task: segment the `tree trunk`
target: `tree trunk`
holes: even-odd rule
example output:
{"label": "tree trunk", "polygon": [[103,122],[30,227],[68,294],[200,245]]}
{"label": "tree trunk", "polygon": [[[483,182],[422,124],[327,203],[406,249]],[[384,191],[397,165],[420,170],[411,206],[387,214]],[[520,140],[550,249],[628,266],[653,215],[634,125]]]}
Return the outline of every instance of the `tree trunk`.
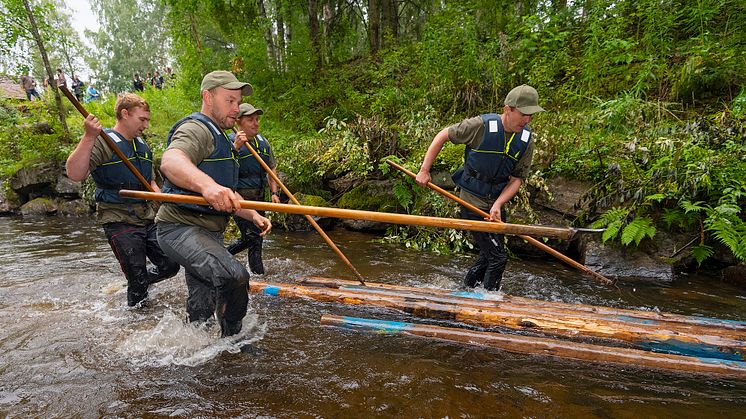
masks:
{"label": "tree trunk", "polygon": [[259,11],[259,15],[262,21],[265,25],[264,35],[265,37],[265,41],[267,44],[267,54],[270,68],[277,70],[279,69],[275,48],[275,45],[272,28],[272,25],[268,23],[265,5],[263,0],[257,0],[257,6]]}
{"label": "tree trunk", "polygon": [[337,9],[337,2],[333,1],[334,5],[329,4],[333,2],[328,1],[323,4],[322,8],[323,42],[325,54],[324,55],[324,64],[328,64],[333,61],[331,44],[329,40],[331,36],[331,24],[336,15]]}
{"label": "tree trunk", "polygon": [[308,3],[309,29],[312,47],[312,54],[315,68],[319,70],[322,66],[320,42],[320,38],[318,16],[318,5],[317,0],[309,0]]}
{"label": "tree trunk", "polygon": [[56,106],[65,139],[69,140],[70,136],[66,121],[65,114],[60,95],[54,82],[55,78],[49,62],[48,56],[42,40],[28,0],[23,0],[24,5],[29,21],[32,34],[40,52],[51,88],[54,94]]}
{"label": "tree trunk", "polygon": [[283,72],[287,71],[285,63],[284,56],[286,48],[285,35],[285,30],[284,21],[280,9],[278,9],[276,22],[277,26],[277,35],[278,39],[277,46],[278,44],[277,53],[277,60],[279,68]]}
{"label": "tree trunk", "polygon": [[369,21],[368,26],[371,55],[376,54],[379,49],[379,23],[380,17],[379,19],[378,0],[368,0],[368,11]]}
{"label": "tree trunk", "polygon": [[198,31],[197,31],[195,19],[193,13],[189,13],[190,22],[190,26],[193,37],[194,37],[198,52],[202,52],[202,44],[200,40]]}
{"label": "tree trunk", "polygon": [[386,44],[388,39],[393,40],[394,44],[398,39],[398,12],[396,0],[381,0],[381,25],[383,28],[382,44]]}

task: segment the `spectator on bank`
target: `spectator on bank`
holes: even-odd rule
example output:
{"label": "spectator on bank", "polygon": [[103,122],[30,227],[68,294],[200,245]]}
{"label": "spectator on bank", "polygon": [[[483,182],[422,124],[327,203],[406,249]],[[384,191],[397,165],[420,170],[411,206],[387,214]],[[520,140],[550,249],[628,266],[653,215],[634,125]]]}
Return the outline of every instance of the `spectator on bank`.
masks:
{"label": "spectator on bank", "polygon": [[56,71],[56,86],[59,87],[65,87],[67,86],[66,82],[66,78],[64,74],[60,68],[59,67]]}
{"label": "spectator on bank", "polygon": [[159,90],[163,88],[164,79],[162,75],[160,75],[159,71],[155,69],[154,74],[151,83],[154,88],[159,89]]}
{"label": "spectator on bank", "polygon": [[87,94],[85,102],[87,103],[92,101],[99,100],[100,98],[100,93],[95,88],[93,83],[90,83],[86,91]]}
{"label": "spectator on bank", "polygon": [[33,96],[37,98],[37,100],[42,100],[36,88],[36,83],[33,78],[29,76],[27,70],[21,77],[21,84],[26,94],[28,100],[32,100],[31,97]]}
{"label": "spectator on bank", "polygon": [[83,101],[84,93],[84,88],[85,86],[83,82],[79,79],[77,75],[73,74],[72,77],[72,81],[71,86],[73,90],[73,93],[79,102]]}
{"label": "spectator on bank", "polygon": [[134,91],[140,91],[140,92],[144,91],[144,83],[142,79],[139,74],[138,72],[134,73],[133,83],[133,87]]}

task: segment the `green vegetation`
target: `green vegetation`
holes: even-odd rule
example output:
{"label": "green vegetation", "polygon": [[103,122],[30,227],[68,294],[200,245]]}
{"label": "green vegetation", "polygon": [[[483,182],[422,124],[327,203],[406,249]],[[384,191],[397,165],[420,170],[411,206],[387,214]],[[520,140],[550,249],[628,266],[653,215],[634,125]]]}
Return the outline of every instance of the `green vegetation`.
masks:
{"label": "green vegetation", "polygon": [[[746,87],[743,76],[746,58],[746,3],[734,0],[644,0],[512,3],[480,0],[404,2],[378,1],[378,13],[370,14],[367,2],[261,0],[257,2],[227,2],[223,0],[164,0],[165,22],[179,80],[172,89],[144,92],[154,111],[148,139],[159,154],[171,123],[198,107],[197,87],[203,74],[214,69],[230,69],[254,85],[255,94],[249,101],[265,110],[261,130],[273,142],[281,170],[290,175],[290,190],[314,192],[339,205],[338,198],[322,188],[331,179],[346,178],[355,183],[368,179],[396,178],[391,194],[408,213],[454,216],[457,207],[388,169],[383,160],[393,157],[415,172],[430,141],[440,128],[481,113],[499,111],[506,92],[524,82],[538,88],[546,112],[532,119],[537,147],[529,187],[544,188],[548,179],[559,176],[591,182],[594,186],[584,199],[588,209],[576,222],[608,227],[603,239],[631,247],[668,231],[690,231],[701,236],[691,251],[700,263],[712,254],[715,240],[725,244],[740,260],[746,260],[746,185]],[[463,233],[396,227],[386,237],[418,249],[461,250],[467,245]],[[2,133],[5,176],[31,161],[67,153],[71,144],[54,151],[18,139]],[[464,148],[448,144],[436,161],[435,170],[452,171],[460,165]],[[113,99],[90,107],[110,125]],[[73,137],[81,132],[80,117],[68,117]],[[9,152],[10,137],[24,156],[19,163]],[[527,206],[530,189],[524,188],[513,204]],[[15,111],[2,109],[0,117],[5,125]]]}

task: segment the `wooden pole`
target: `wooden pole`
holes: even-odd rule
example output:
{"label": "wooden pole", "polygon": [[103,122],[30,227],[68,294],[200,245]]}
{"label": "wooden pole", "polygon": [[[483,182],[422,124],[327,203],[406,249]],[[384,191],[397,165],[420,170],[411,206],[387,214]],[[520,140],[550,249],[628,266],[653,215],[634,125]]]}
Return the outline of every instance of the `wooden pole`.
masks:
{"label": "wooden pole", "polygon": [[[631,321],[655,324],[665,328],[678,328],[682,326],[692,326],[708,328],[711,333],[716,330],[718,335],[723,334],[739,339],[746,335],[746,322],[699,316],[690,316],[659,312],[616,308],[601,306],[568,303],[539,300],[504,294],[457,291],[445,289],[413,287],[372,282],[367,282],[365,291],[369,291],[377,289],[447,296],[453,298],[459,297],[464,301],[471,301],[474,306],[487,306],[503,304],[511,304],[519,307],[524,306],[547,312],[559,312],[564,310],[584,315],[590,314],[603,318],[617,317]],[[357,289],[357,282],[339,279],[311,276],[299,277],[299,283],[303,285],[316,286],[344,289]]]}
{"label": "wooden pole", "polygon": [[[242,208],[260,210],[341,218],[357,219],[397,224],[403,224],[455,229],[481,231],[502,234],[517,235],[521,234],[563,239],[569,239],[574,233],[572,229],[541,226],[520,225],[504,223],[500,224],[491,222],[444,218],[418,216],[403,214],[308,206],[241,200]],[[120,196],[134,198],[176,203],[183,203],[201,205],[209,205],[205,199],[199,196],[159,193],[128,190],[120,190]]]}
{"label": "wooden pole", "polygon": [[514,353],[548,356],[600,363],[610,363],[660,369],[681,372],[704,374],[718,374],[742,378],[746,378],[746,362],[732,361],[708,358],[701,358],[651,352],[627,348],[611,347],[536,337],[511,335],[423,324],[339,316],[324,314],[319,322],[323,325],[339,327],[353,330],[370,331],[387,334],[397,334],[438,339],[466,344],[492,347]]}
{"label": "wooden pole", "polygon": [[564,338],[603,339],[611,344],[625,343],[641,349],[684,355],[742,361],[746,360],[746,344],[743,340],[708,334],[700,335],[669,330],[635,322],[591,320],[569,314],[557,316],[538,311],[534,312],[520,311],[500,306],[493,309],[479,308],[427,301],[416,295],[377,295],[355,291],[253,281],[249,287],[251,292],[277,296],[309,298],[321,301],[360,305],[368,305],[398,310],[420,317],[454,321],[481,327],[501,327],[516,331],[542,333]]}
{"label": "wooden pole", "polygon": [[[533,246],[546,252],[569,265],[578,269],[590,275],[606,285],[613,284],[613,281],[570,258],[563,254],[533,238],[528,236],[519,236]],[[451,199],[475,213],[489,219],[489,214],[477,207],[465,201],[431,182],[426,185],[431,189],[450,199]],[[401,171],[411,177],[416,178],[415,174],[402,166],[390,160],[385,161],[391,166]],[[499,219],[494,222],[503,223]]]}
{"label": "wooden pole", "polygon": [[[155,191],[152,186],[134,166],[128,158],[124,154],[106,132],[102,130],[100,136],[121,160],[125,165],[143,185],[147,191],[151,192]],[[73,105],[81,114],[84,118],[88,117],[89,113],[68,89],[66,86],[60,86],[58,87]]]}
{"label": "wooden pole", "polygon": [[[310,215],[303,215],[306,219],[321,236],[326,243],[345,264],[351,269],[358,279],[361,285],[365,285],[363,277],[331,239]],[[260,164],[271,178],[272,178],[295,205],[301,205],[300,203],[268,165],[264,161],[261,157],[248,142],[244,144],[246,147]],[[236,131],[234,127],[234,132]]]}

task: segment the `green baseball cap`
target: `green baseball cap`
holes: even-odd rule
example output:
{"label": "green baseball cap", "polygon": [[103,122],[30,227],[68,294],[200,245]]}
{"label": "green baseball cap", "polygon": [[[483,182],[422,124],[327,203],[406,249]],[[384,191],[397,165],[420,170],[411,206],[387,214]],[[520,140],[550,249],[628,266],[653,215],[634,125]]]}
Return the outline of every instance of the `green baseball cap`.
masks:
{"label": "green baseball cap", "polygon": [[237,118],[241,118],[239,117],[254,115],[252,114],[257,113],[260,115],[264,114],[263,113],[262,109],[255,108],[254,106],[248,103],[242,103],[239,107],[239,112]]}
{"label": "green baseball cap", "polygon": [[524,84],[511,90],[506,97],[504,104],[508,106],[517,108],[522,113],[526,115],[531,115],[536,113],[546,111],[538,105],[538,93],[535,88]]}
{"label": "green baseball cap", "polygon": [[230,90],[241,90],[242,96],[250,96],[253,92],[252,86],[248,83],[238,81],[235,75],[230,72],[221,70],[211,72],[204,76],[202,81],[200,90],[203,91],[212,89],[217,87],[221,87]]}

